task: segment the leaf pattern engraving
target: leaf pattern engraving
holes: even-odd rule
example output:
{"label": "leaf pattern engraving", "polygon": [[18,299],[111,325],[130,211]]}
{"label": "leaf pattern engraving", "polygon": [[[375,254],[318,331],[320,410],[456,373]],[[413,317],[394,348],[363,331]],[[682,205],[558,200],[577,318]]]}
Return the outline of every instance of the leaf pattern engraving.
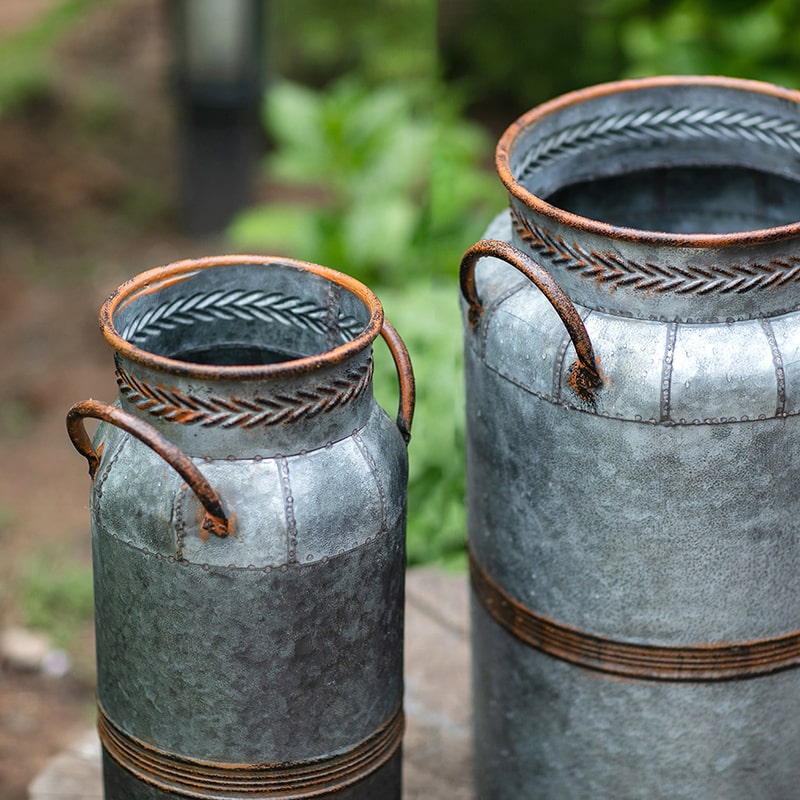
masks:
{"label": "leaf pattern engraving", "polygon": [[568,242],[527,218],[512,206],[511,218],[514,228],[532,252],[559,266],[610,288],[626,287],[644,292],[651,291],[661,293],[672,292],[679,295],[695,295],[741,293],[800,281],[800,256],[789,256],[763,263],[696,265],[672,265],[638,261],[624,258],[617,253],[588,250],[576,242]]}
{"label": "leaf pattern engraving", "polygon": [[[225,320],[232,320],[273,322],[326,335],[330,331],[331,317],[329,310],[310,301],[276,292],[250,291],[235,289],[209,292],[183,296],[157,306],[135,318],[122,330],[121,337],[132,343],[141,345],[151,337],[178,327]],[[364,325],[354,318],[340,314],[336,320],[337,332],[342,343],[352,340],[363,330]]]}
{"label": "leaf pattern engraving", "polygon": [[563,155],[579,150],[589,150],[603,145],[620,142],[635,142],[639,144],[644,140],[694,140],[708,138],[724,141],[741,140],[755,144],[781,148],[800,156],[800,125],[793,119],[742,110],[719,108],[666,107],[658,109],[639,109],[604,117],[598,117],[561,129],[542,139],[530,151],[520,169],[518,180],[523,181],[535,169]]}
{"label": "leaf pattern engraving", "polygon": [[342,373],[314,385],[308,384],[291,392],[278,392],[268,395],[243,398],[232,396],[211,395],[200,398],[173,387],[155,386],[134,376],[120,364],[115,372],[121,396],[135,408],[170,422],[207,427],[219,426],[223,428],[239,427],[248,429],[293,422],[302,418],[311,418],[345,405],[361,395],[371,384],[373,367],[371,359],[364,364],[344,369]]}

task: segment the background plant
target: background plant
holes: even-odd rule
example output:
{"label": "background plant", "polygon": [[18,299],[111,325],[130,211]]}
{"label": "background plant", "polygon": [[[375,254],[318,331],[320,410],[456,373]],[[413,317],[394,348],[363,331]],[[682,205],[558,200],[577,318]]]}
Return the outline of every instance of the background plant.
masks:
{"label": "background plant", "polygon": [[84,14],[97,4],[99,0],[63,0],[37,19],[35,23],[0,42],[0,115],[9,111],[19,104],[47,89],[53,80],[57,69],[51,58],[51,49],[54,43],[72,26],[78,23]]}
{"label": "background plant", "polygon": [[440,7],[440,57],[445,80],[460,87],[470,99],[469,111],[480,116],[496,132],[532,106],[559,94],[603,81],[655,74],[718,74],[765,80],[792,87],[800,85],[800,66],[796,56],[800,42],[800,6],[791,0],[563,0],[557,4],[532,4],[519,0],[497,4],[487,0],[442,0]]}
{"label": "background plant", "polygon": [[[413,362],[417,386],[417,406],[409,448],[410,470],[409,476],[407,542],[409,564],[436,563],[451,567],[462,567],[466,564],[464,550],[465,532],[463,447],[464,443],[463,405],[463,375],[461,353],[461,324],[458,297],[449,282],[415,284],[402,288],[381,288],[379,292],[387,317],[401,332]],[[378,401],[392,416],[397,405],[397,381],[389,352],[378,342],[375,357],[375,393]]]}
{"label": "background plant", "polygon": [[[338,268],[362,279],[380,294],[388,316],[404,338],[411,353],[418,384],[417,410],[410,452],[408,547],[410,564],[425,562],[459,563],[463,561],[464,529],[463,494],[463,427],[460,320],[455,282],[459,253],[477,237],[503,201],[498,183],[482,165],[490,146],[483,129],[459,116],[454,100],[431,103],[431,88],[396,83],[374,87],[348,74],[323,91],[286,82],[275,85],[267,97],[266,123],[276,149],[266,164],[271,177],[303,189],[303,202],[262,205],[243,213],[231,228],[231,236],[241,249],[281,250],[293,256]],[[397,389],[390,358],[377,359],[376,391],[385,408],[392,409]]]}
{"label": "background plant", "polygon": [[[307,36],[294,25],[287,26],[304,46],[300,75],[306,83],[275,78],[265,99],[265,127],[274,148],[265,165],[268,177],[300,192],[301,201],[259,205],[242,214],[230,229],[238,248],[278,251],[343,270],[370,285],[380,295],[389,318],[407,342],[419,386],[410,455],[408,545],[409,563],[464,564],[463,414],[460,317],[455,279],[460,252],[477,238],[504,201],[499,183],[487,167],[492,147],[490,137],[481,126],[465,118],[457,94],[446,90],[437,75],[432,3],[419,0],[384,0],[365,10],[352,5],[353,36],[342,49],[342,40],[317,30],[326,13],[305,0]],[[388,352],[377,346],[375,388],[380,403],[390,411],[396,406],[396,379]],[[328,60],[328,72],[313,67]]]}
{"label": "background plant", "polygon": [[[274,149],[265,166],[270,179],[292,188],[301,201],[257,206],[242,214],[230,230],[237,246],[282,252],[335,267],[366,281],[383,298],[390,319],[408,341],[420,390],[411,457],[409,493],[409,560],[458,562],[463,560],[463,398],[461,392],[461,326],[457,305],[456,268],[461,254],[506,202],[490,162],[496,135],[520,113],[557,94],[601,81],[658,73],[719,73],[766,79],[791,85],[799,78],[792,55],[800,41],[800,8],[785,0],[755,3],[715,0],[566,0],[553,6],[513,0],[498,5],[487,0],[381,0],[367,8],[359,1],[337,12],[337,25],[330,25],[327,5],[317,0],[302,0],[289,16],[278,7],[273,22],[283,39],[273,56],[275,78],[265,101],[265,126]],[[394,376],[379,365],[375,388],[385,407],[393,408]]]}

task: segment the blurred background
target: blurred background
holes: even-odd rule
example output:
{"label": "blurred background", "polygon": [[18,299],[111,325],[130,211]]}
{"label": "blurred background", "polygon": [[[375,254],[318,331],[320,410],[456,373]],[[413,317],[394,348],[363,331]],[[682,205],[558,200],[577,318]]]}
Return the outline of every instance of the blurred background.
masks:
{"label": "blurred background", "polygon": [[[118,284],[140,271],[181,258],[233,251],[284,254],[347,271],[374,288],[411,352],[419,387],[409,483],[409,562],[464,569],[464,543],[460,329],[456,275],[459,258],[506,202],[492,168],[494,143],[504,128],[528,108],[568,90],[623,77],[664,73],[712,73],[763,79],[796,88],[800,83],[800,7],[790,0],[566,0],[548,4],[514,0],[347,0],[3,0],[0,4],[0,657],[0,797],[21,800],[34,773],[94,719],[91,573],[85,464],[65,438],[64,415],[71,402],[91,397],[111,401],[116,395],[112,359],[96,326],[98,306]],[[376,392],[386,409],[395,408],[397,388],[390,357],[376,345]]]}

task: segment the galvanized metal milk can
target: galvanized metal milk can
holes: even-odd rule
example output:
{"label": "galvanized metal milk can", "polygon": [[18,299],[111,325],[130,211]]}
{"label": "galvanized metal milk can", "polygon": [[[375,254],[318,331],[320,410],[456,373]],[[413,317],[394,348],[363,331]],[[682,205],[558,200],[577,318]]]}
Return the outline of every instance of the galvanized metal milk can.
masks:
{"label": "galvanized metal milk can", "polygon": [[497,148],[498,172],[510,194],[510,209],[463,258],[461,278],[465,302],[469,540],[473,591],[474,701],[477,797],[483,800],[622,798],[792,798],[800,787],[800,441],[800,94],[765,84],[719,78],[655,78],[598,86],[553,100],[527,113],[506,131]]}
{"label": "galvanized metal milk can", "polygon": [[[75,446],[89,460],[96,614],[99,720],[108,800],[152,798],[400,798],[400,751],[404,726],[402,661],[407,445],[414,404],[413,376],[405,345],[387,322],[376,295],[352,278],[322,267],[282,258],[242,256],[183,261],[144,273],[121,286],[101,308],[101,328],[115,355],[118,403],[81,402],[69,410],[68,429]],[[372,341],[382,334],[395,360],[400,384],[400,411],[395,424],[375,402],[372,393]],[[102,420],[91,443],[83,426],[86,417]]]}

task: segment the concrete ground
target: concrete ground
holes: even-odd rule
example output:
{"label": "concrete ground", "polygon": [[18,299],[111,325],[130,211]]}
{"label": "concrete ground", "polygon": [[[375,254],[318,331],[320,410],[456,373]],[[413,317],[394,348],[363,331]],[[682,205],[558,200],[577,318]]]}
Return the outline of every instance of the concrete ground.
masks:
{"label": "concrete ground", "polygon": [[[468,620],[468,587],[466,574],[448,575],[437,568],[410,569],[407,577],[406,640],[405,663],[407,729],[404,741],[404,783],[403,800],[471,800],[471,791]],[[88,732],[69,749],[56,756],[30,785],[29,800],[102,800],[98,739],[94,731]]]}

